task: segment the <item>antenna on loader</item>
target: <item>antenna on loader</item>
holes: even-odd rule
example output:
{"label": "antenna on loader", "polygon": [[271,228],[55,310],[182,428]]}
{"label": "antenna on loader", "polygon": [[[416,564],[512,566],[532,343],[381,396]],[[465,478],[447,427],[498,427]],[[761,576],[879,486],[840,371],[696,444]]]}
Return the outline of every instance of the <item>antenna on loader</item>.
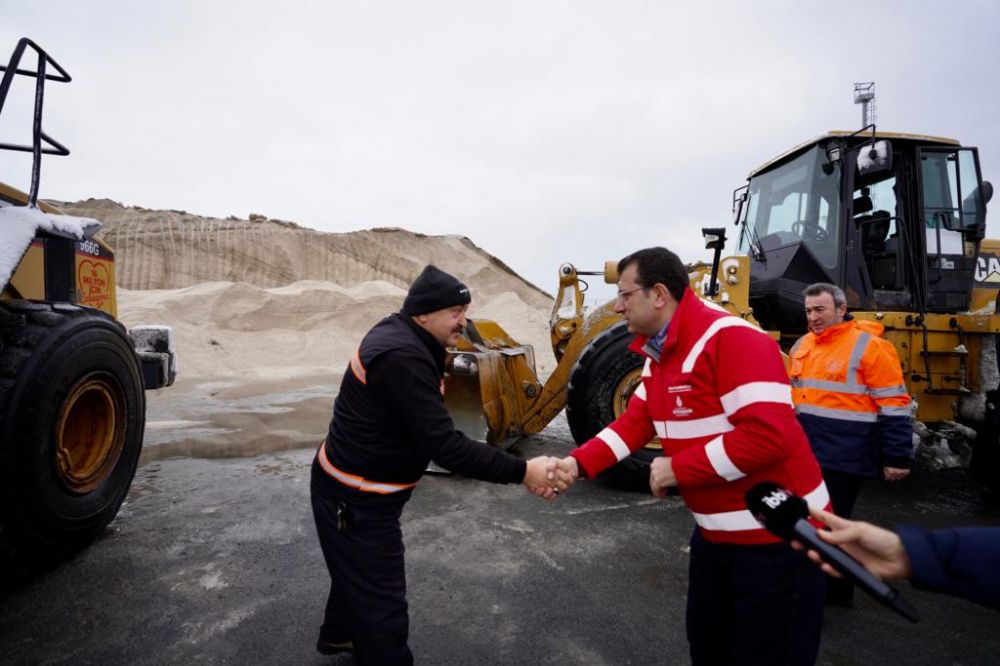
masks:
{"label": "antenna on loader", "polygon": [[862,127],[874,126],[876,122],[876,113],[875,94],[874,90],[875,82],[872,81],[868,82],[854,82],[854,104],[862,104]]}

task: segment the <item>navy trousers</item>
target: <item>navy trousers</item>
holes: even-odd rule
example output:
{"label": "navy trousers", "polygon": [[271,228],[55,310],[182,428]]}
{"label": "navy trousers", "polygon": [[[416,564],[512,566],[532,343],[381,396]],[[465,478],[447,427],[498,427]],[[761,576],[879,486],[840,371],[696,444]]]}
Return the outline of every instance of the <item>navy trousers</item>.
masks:
{"label": "navy trousers", "polygon": [[797,666],[815,663],[819,647],[824,606],[825,574],[802,553],[785,544],[750,546],[709,543],[696,528],[691,540],[686,626],[693,666],[758,664],[772,666],[786,665]]}
{"label": "navy trousers", "polygon": [[[842,518],[852,518],[853,510],[865,480],[862,476],[827,469],[823,469],[822,472],[830,497],[834,513]],[[854,587],[852,583],[844,578],[830,578],[827,582],[827,602],[837,605],[851,605],[853,601]]]}
{"label": "navy trousers", "polygon": [[314,460],[311,481],[311,500],[317,530],[324,558],[331,577],[331,586],[319,639],[325,643],[354,642],[356,663],[363,665],[408,665],[414,662],[408,646],[409,621],[406,594],[405,562],[400,520],[405,498],[398,501],[359,497],[359,492],[344,486],[328,476]]}

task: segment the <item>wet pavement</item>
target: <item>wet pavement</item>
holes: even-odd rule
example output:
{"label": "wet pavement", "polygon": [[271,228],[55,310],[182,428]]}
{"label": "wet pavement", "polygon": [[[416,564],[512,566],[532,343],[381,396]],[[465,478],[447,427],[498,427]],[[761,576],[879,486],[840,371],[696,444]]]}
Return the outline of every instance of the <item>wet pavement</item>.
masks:
{"label": "wet pavement", "polygon": [[[40,575],[0,599],[0,664],[106,664],[219,663],[303,664],[352,663],[351,657],[326,658],[313,651],[328,584],[308,506],[310,447],[243,457],[161,459],[141,466],[123,511],[96,543],[53,571]],[[517,486],[499,486],[456,477],[425,476],[404,513],[411,622],[411,647],[419,664],[688,664],[684,619],[688,539],[693,523],[682,502],[618,490],[599,481],[581,483],[555,503],[542,502]],[[828,610],[819,664],[993,664],[1000,653],[1000,613],[964,601],[917,591],[900,582],[899,589],[920,611],[924,620],[914,626],[859,593],[855,608]],[[901,485],[868,484],[858,504],[857,515],[885,524],[907,521],[927,526],[1000,523],[997,503],[959,472],[920,472]],[[540,435],[516,444],[517,455],[564,454],[573,444],[561,417]]]}

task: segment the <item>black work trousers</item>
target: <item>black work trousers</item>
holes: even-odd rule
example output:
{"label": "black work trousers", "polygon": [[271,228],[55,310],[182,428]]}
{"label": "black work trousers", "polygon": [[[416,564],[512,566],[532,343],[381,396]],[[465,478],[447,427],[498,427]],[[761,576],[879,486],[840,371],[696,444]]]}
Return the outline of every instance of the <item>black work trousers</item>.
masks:
{"label": "black work trousers", "polygon": [[[858,475],[826,469],[822,469],[822,474],[829,493],[834,513],[838,516],[845,518],[851,518],[865,478]],[[854,587],[850,580],[842,578],[832,578],[828,579],[826,596],[828,603],[845,606],[851,605],[853,601]]]}
{"label": "black work trousers", "polygon": [[413,658],[408,646],[409,619],[406,592],[405,563],[400,518],[406,499],[387,503],[358,500],[358,492],[344,486],[327,475],[314,459],[311,481],[311,500],[317,530],[324,558],[331,577],[331,586],[319,638],[322,642],[337,643],[349,640],[354,643],[356,663],[363,665],[380,665],[413,664]]}
{"label": "black work trousers", "polygon": [[817,566],[786,544],[751,546],[712,543],[705,540],[696,528],[691,540],[686,626],[693,666],[713,665],[740,665],[797,666],[813,664],[817,658],[822,625],[825,576]]}

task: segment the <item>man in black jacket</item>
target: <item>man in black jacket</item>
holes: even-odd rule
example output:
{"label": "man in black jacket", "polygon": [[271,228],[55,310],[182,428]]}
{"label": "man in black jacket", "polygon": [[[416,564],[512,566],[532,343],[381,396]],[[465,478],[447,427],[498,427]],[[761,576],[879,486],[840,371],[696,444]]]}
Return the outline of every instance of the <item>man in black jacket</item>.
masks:
{"label": "man in black jacket", "polygon": [[494,483],[521,482],[537,495],[552,499],[557,491],[555,480],[547,480],[545,456],[526,461],[469,438],[456,430],[443,401],[445,348],[456,343],[466,324],[465,314],[472,297],[467,287],[452,276],[429,264],[411,285],[400,313],[389,315],[369,331],[350,362],[335,403],[328,434],[313,463],[311,481],[312,506],[321,546],[331,577],[331,588],[316,649],[325,654],[354,650],[359,664],[410,664],[404,552],[400,523],[401,511],[430,460],[454,472]]}

